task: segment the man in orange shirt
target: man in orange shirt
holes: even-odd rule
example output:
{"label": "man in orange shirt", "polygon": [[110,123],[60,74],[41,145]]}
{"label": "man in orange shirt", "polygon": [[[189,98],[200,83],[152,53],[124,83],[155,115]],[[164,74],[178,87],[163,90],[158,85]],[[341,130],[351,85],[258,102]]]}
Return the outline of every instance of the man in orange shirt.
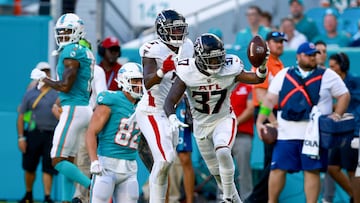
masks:
{"label": "man in orange shirt", "polygon": [[[284,48],[283,42],[287,40],[285,34],[282,32],[273,31],[268,33],[266,37],[266,40],[270,50],[269,60],[267,61],[268,73],[266,79],[263,83],[258,84],[254,85],[253,92],[253,103],[255,108],[254,111],[254,116],[255,122],[259,111],[260,104],[263,100],[267,92],[268,87],[272,80],[278,72],[284,68],[283,64],[279,57],[283,54]],[[269,145],[264,143],[264,168],[263,173],[258,182],[255,186],[251,194],[245,201],[245,203],[249,203],[258,202],[260,203],[267,202],[268,198],[268,180],[269,176],[273,145]],[[276,107],[275,110],[270,115],[267,122],[276,124]],[[253,66],[253,72],[255,69]]]}

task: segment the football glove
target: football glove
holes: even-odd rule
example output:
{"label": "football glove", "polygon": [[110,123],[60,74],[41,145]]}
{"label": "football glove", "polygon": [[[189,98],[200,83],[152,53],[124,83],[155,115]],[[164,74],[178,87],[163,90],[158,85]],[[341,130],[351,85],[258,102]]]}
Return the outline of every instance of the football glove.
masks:
{"label": "football glove", "polygon": [[93,161],[91,162],[90,173],[92,174],[101,175],[102,170],[103,170],[98,160]]}
{"label": "football glove", "polygon": [[175,114],[171,114],[169,117],[170,127],[173,133],[174,132],[178,130],[178,128],[183,127],[188,127],[188,125],[180,121]]}
{"label": "football glove", "polygon": [[166,74],[166,73],[175,69],[175,64],[173,60],[172,59],[172,55],[170,55],[163,61],[163,65],[162,68],[161,68],[164,74]]}
{"label": "football glove", "polygon": [[359,147],[359,138],[357,137],[355,138],[353,138],[351,142],[351,148],[356,149],[360,148]]}
{"label": "football glove", "polygon": [[39,81],[37,85],[37,89],[39,90],[46,84],[42,81]]}
{"label": "football glove", "polygon": [[31,73],[31,77],[30,78],[34,80],[42,81],[43,79],[47,77],[46,73],[45,72],[40,70],[36,68],[34,69],[33,69]]}

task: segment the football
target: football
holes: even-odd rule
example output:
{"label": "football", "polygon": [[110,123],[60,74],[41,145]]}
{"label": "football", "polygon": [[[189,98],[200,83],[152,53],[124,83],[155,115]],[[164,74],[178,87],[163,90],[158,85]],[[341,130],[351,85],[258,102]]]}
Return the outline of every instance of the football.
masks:
{"label": "football", "polygon": [[269,123],[266,124],[265,124],[267,131],[265,134],[264,130],[261,130],[260,132],[260,136],[261,136],[264,143],[268,144],[272,144],[276,142],[277,138],[277,128]]}
{"label": "football", "polygon": [[261,36],[257,35],[250,41],[248,48],[247,49],[247,55],[250,62],[254,67],[259,67],[263,62],[267,55],[267,47],[266,43],[262,38]]}

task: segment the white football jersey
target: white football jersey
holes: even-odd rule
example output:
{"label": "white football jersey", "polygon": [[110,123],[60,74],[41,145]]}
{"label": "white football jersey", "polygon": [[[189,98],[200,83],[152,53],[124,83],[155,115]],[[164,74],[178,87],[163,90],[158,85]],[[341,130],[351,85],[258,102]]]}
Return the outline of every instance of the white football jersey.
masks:
{"label": "white football jersey", "polygon": [[226,65],[216,74],[208,76],[200,72],[198,68],[196,67],[194,58],[186,59],[180,61],[176,69],[177,75],[187,86],[186,91],[188,97],[193,118],[196,120],[197,125],[210,126],[216,121],[232,113],[230,102],[230,95],[236,83],[234,81],[236,76],[240,74],[244,70],[244,66],[240,58],[235,55],[227,54],[226,57]]}
{"label": "white football jersey", "polygon": [[[193,44],[190,39],[186,38],[183,45],[179,50],[179,57],[177,54],[167,47],[168,46],[159,40],[159,39],[148,42],[141,46],[139,50],[140,57],[153,58],[156,60],[158,69],[162,68],[163,62],[169,55],[172,55],[172,59],[173,59],[176,65],[178,58],[188,58],[193,57],[194,51]],[[170,71],[166,73],[160,83],[153,86],[149,89],[145,89],[144,94],[138,105],[137,109],[138,108],[144,111],[152,112],[155,111],[163,111],[163,107],[166,97],[173,82],[175,78],[175,71]]]}

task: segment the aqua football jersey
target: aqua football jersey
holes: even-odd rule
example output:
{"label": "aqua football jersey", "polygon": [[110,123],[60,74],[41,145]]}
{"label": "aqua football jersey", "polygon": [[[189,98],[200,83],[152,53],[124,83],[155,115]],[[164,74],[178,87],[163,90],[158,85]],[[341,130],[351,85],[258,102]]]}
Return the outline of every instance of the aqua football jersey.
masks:
{"label": "aqua football jersey", "polygon": [[136,158],[138,145],[140,137],[140,129],[135,121],[128,125],[129,118],[135,111],[136,106],[128,100],[122,91],[105,91],[98,94],[97,101],[98,105],[106,105],[111,108],[111,114],[108,121],[102,130],[98,135],[99,141],[97,155],[120,159],[131,160],[135,160]]}
{"label": "aqua football jersey", "polygon": [[57,73],[61,81],[62,79],[65,68],[63,62],[66,59],[72,59],[77,60],[80,64],[75,81],[70,91],[66,93],[61,91],[59,94],[60,101],[62,105],[73,105],[71,106],[77,105],[84,106],[89,104],[90,93],[91,89],[91,83],[93,76],[94,66],[95,62],[95,58],[91,50],[85,47],[79,45],[75,43],[64,46],[60,53],[57,66]]}

